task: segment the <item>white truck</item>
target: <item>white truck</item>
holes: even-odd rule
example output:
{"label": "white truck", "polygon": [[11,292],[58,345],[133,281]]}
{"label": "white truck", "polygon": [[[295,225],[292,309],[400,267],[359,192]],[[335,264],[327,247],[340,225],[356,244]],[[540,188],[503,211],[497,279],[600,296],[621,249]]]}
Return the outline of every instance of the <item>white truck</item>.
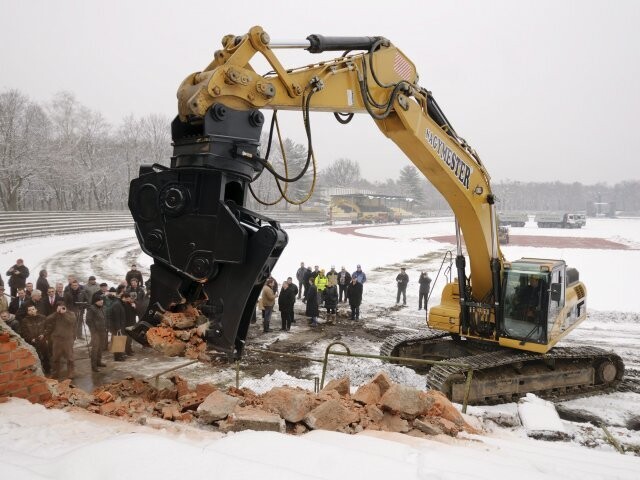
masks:
{"label": "white truck", "polygon": [[547,212],[543,213],[536,214],[535,221],[539,228],[581,228],[586,225],[586,215],[582,213],[560,212]]}
{"label": "white truck", "polygon": [[524,227],[528,219],[528,214],[525,212],[502,212],[498,214],[499,225],[503,226]]}

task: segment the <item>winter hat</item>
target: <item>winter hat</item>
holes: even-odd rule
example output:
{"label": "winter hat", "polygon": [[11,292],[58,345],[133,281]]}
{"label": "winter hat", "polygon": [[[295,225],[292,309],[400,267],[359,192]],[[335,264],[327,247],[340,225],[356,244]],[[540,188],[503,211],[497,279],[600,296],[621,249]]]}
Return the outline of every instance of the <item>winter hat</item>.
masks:
{"label": "winter hat", "polygon": [[103,300],[103,292],[99,291],[93,294],[91,303],[94,304],[98,301]]}

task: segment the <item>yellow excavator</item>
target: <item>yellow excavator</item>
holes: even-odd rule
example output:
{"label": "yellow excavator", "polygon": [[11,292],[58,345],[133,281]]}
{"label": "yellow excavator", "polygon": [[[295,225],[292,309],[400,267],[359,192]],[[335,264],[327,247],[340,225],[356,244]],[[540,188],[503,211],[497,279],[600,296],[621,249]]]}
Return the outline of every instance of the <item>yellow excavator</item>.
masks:
{"label": "yellow excavator", "polygon": [[[478,154],[455,130],[430,92],[418,84],[418,74],[412,61],[384,37],[331,37],[312,34],[302,41],[275,41],[258,25],[242,36],[226,35],[208,67],[187,77],[178,89],[178,115],[171,125],[174,150],[170,166],[142,165],[139,177],[131,181],[129,203],[141,248],[155,260],[151,268],[151,302],[144,319],[127,333],[144,344],[146,331],[167,311],[176,314],[196,306],[208,322],[204,337],[211,349],[240,357],[259,293],[289,238],[277,222],[244,208],[253,180],[266,170],[282,185],[302,178],[314,158],[310,112],[333,112],[339,123],[348,123],[355,113],[368,113],[382,133],[393,141],[446,199],[455,215],[457,246],[455,261],[457,276],[444,287],[439,305],[432,306],[427,317],[427,329],[418,336],[392,336],[382,345],[382,354],[417,358],[456,359],[475,368],[470,399],[474,403],[509,400],[529,392],[561,396],[613,389],[622,379],[625,367],[617,354],[592,347],[568,348],[554,346],[587,317],[586,289],[577,272],[558,259],[523,258],[506,262],[499,247],[496,202],[489,175]],[[277,172],[268,158],[278,110],[301,110],[308,142],[306,167],[292,176]],[[464,371],[437,364],[428,373],[428,386],[442,390],[454,401],[462,401]],[[305,49],[311,53],[342,52],[339,57],[296,68],[284,67],[274,52],[280,49]],[[263,157],[259,149],[265,109],[272,110],[268,151]],[[250,62],[260,54],[272,68],[267,74],[257,73]],[[463,243],[469,260],[469,274],[467,268]]]}

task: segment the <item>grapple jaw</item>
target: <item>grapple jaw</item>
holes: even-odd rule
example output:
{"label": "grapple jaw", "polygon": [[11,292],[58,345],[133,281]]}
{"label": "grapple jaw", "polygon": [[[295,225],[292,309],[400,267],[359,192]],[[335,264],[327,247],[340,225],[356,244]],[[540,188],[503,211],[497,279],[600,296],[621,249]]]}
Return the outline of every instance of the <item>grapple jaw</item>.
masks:
{"label": "grapple jaw", "polygon": [[140,176],[130,182],[129,207],[135,222],[135,231],[143,251],[152,257],[149,307],[140,323],[126,332],[129,336],[146,345],[146,330],[160,323],[160,315],[166,311],[178,312],[191,306],[196,306],[209,322],[204,335],[209,348],[238,356],[241,352],[260,292],[288,241],[287,235],[277,222],[244,208],[250,181],[262,170],[262,165],[256,160],[263,117],[258,110],[238,111],[214,105],[204,119],[193,124],[184,124],[176,118],[172,126],[174,150],[170,168],[157,165],[140,167]]}

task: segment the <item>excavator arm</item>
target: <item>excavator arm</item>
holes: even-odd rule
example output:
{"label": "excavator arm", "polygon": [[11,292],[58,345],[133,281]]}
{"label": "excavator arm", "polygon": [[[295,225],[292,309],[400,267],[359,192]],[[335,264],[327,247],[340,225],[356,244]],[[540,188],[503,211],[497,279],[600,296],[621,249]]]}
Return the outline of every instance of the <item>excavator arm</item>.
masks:
{"label": "excavator arm", "polygon": [[[158,323],[158,316],[167,311],[180,312],[196,304],[209,323],[206,338],[210,348],[240,355],[259,293],[287,242],[287,235],[277,222],[245,209],[249,183],[271,164],[260,156],[259,143],[264,120],[263,109],[302,111],[309,138],[309,112],[367,113],[382,132],[396,144],[451,205],[470,258],[470,283],[467,279],[460,237],[458,241],[458,291],[463,332],[470,307],[494,308],[498,304],[503,259],[498,244],[494,200],[487,173],[477,154],[455,131],[429,91],[419,86],[415,65],[384,37],[325,37],[314,34],[299,42],[274,42],[262,28],[254,27],[244,36],[225,35],[222,47],[204,70],[187,76],[178,90],[178,115],[171,126],[174,151],[169,168],[156,165],[141,167],[140,176],[131,182],[129,203],[142,249],[152,257],[150,306],[143,320],[129,335],[144,343],[146,329]],[[297,68],[285,68],[274,53],[278,48],[303,48],[312,53],[343,51],[340,57]],[[264,57],[273,71],[259,75],[250,63],[258,54]],[[310,141],[308,156],[313,155]]]}

